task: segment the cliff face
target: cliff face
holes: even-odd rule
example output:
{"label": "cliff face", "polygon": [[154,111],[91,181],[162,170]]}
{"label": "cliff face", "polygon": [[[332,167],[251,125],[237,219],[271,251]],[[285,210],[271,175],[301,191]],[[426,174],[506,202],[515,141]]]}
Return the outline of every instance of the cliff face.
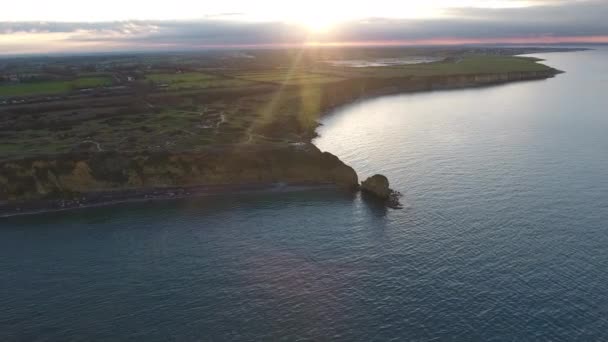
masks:
{"label": "cliff face", "polygon": [[0,201],[18,201],[23,200],[71,198],[82,194],[143,188],[161,188],[199,186],[269,184],[278,182],[292,184],[333,184],[343,188],[353,189],[357,187],[358,179],[354,170],[329,153],[323,153],[313,146],[308,144],[303,146],[273,147],[250,146],[212,149],[205,151],[174,154],[168,153],[104,153],[74,154],[6,161],[0,163]]}

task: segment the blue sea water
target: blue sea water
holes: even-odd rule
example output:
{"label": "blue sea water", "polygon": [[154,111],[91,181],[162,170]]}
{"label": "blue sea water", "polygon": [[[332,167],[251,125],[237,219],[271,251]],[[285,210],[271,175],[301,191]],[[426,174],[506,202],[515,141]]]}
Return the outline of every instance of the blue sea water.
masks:
{"label": "blue sea water", "polygon": [[345,106],[324,119],[316,145],[339,156],[365,177],[378,172],[388,175],[393,187],[403,193],[404,210],[388,210],[354,196],[323,190],[293,193],[247,194],[168,202],[140,203],[0,220],[0,340],[75,340],[216,341],[239,340],[451,341],[605,341],[608,334],[608,49],[540,55],[548,64],[567,72],[552,79],[473,89],[389,96]]}

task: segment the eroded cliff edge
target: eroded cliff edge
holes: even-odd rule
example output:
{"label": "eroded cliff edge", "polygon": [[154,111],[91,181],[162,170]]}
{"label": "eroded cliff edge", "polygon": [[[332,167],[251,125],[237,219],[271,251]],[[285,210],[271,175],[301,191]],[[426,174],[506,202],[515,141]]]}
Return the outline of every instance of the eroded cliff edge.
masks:
{"label": "eroded cliff edge", "polygon": [[153,189],[206,186],[230,186],[280,183],[304,185],[332,185],[349,190],[355,189],[359,183],[356,172],[332,154],[320,151],[312,144],[282,147],[270,146],[240,146],[236,148],[214,148],[203,151],[178,153],[158,152],[127,153],[105,152],[72,154],[29,158],[20,160],[11,160],[0,163],[0,202],[53,199],[66,199],[79,198],[89,193],[127,191],[137,189]]}

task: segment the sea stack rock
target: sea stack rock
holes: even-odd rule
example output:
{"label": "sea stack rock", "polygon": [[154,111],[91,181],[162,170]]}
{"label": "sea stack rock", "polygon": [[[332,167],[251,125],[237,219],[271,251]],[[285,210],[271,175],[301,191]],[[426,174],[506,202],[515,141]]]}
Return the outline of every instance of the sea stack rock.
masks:
{"label": "sea stack rock", "polygon": [[401,208],[401,205],[399,201],[400,193],[391,189],[390,190],[388,178],[383,175],[377,174],[370,177],[361,183],[361,190],[366,193],[372,195],[380,200],[385,202],[388,207],[395,208]]}
{"label": "sea stack rock", "polygon": [[390,196],[391,191],[389,187],[389,183],[388,179],[383,175],[377,174],[370,177],[363,181],[361,185],[361,189],[366,192],[372,194],[382,200],[387,200]]}

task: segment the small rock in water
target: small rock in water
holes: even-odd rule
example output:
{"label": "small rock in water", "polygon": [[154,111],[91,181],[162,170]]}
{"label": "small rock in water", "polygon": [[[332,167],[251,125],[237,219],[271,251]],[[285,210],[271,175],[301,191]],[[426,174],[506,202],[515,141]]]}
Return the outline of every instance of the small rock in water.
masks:
{"label": "small rock in water", "polygon": [[373,195],[379,199],[385,201],[387,206],[393,208],[401,208],[401,203],[400,205],[399,199],[402,195],[398,192],[391,189],[390,190],[388,178],[383,175],[377,174],[371,177],[370,177],[361,183],[361,189],[365,192]]}
{"label": "small rock in water", "polygon": [[390,194],[389,181],[384,175],[377,174],[368,178],[362,182],[361,186],[362,190],[372,194],[381,199],[385,200],[389,198]]}

